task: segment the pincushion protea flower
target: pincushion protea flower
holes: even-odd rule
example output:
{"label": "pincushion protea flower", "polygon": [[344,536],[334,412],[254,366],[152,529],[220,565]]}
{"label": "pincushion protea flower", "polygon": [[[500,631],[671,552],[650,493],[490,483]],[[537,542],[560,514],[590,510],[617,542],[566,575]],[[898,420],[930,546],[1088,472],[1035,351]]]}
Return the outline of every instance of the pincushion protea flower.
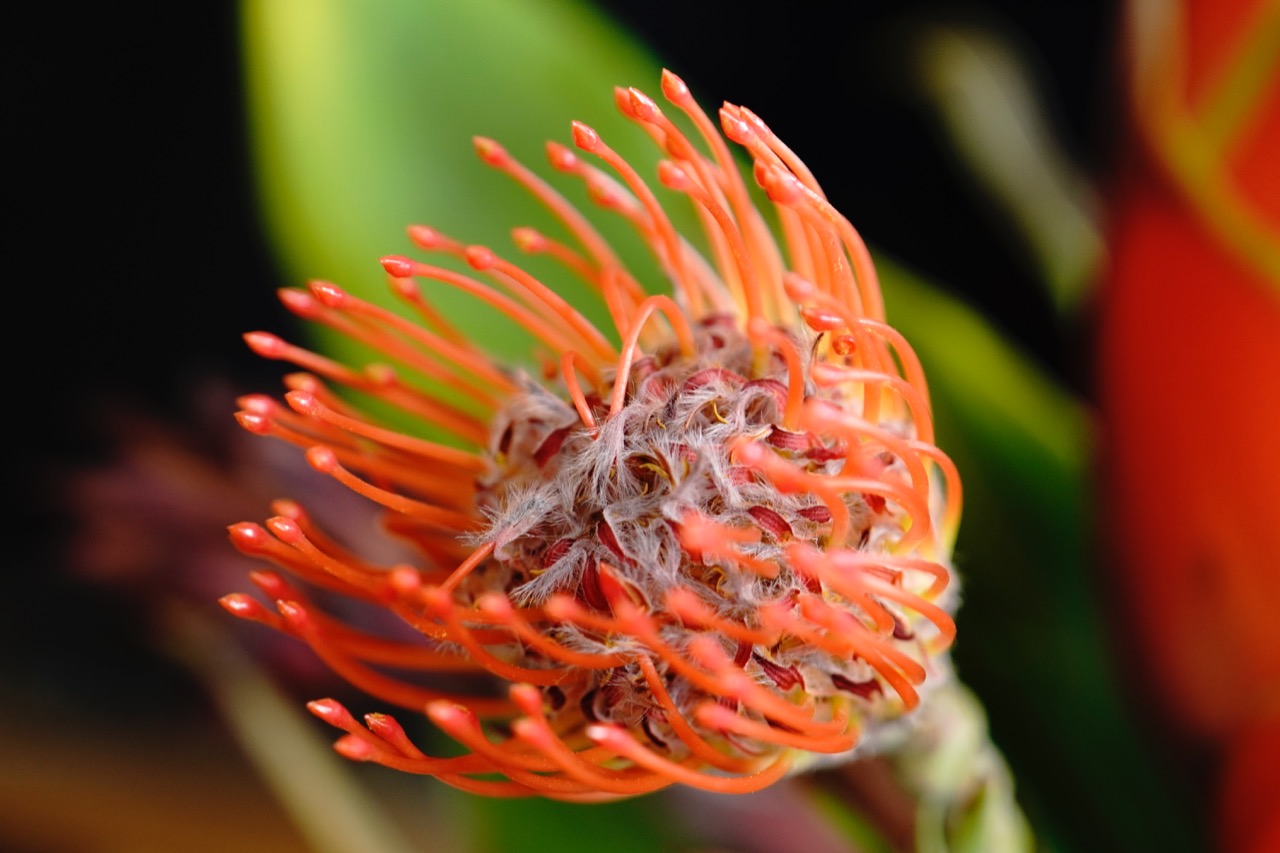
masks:
{"label": "pincushion protea flower", "polygon": [[[384,364],[355,370],[261,332],[246,336],[253,350],[307,370],[288,377],[287,409],[260,395],[246,398],[238,418],[247,429],[306,447],[311,465],[388,509],[386,527],[418,549],[413,565],[375,566],[326,537],[297,504],[282,502],[266,525],[236,524],[230,534],[240,551],[266,559],[308,584],[386,608],[423,634],[419,644],[368,633],[326,611],[280,573],[253,575],[278,612],[243,594],[222,599],[229,611],[299,637],[350,683],[387,702],[425,715],[471,751],[451,758],[425,755],[392,717],[371,713],[362,726],[335,700],[313,702],[312,712],[345,732],[337,751],[485,794],[592,800],[639,794],[680,782],[723,793],[755,791],[822,756],[847,757],[873,745],[948,675],[954,587],[946,559],[959,515],[960,485],[953,465],[935,446],[925,380],[910,347],[885,321],[875,271],[859,235],[830,204],[802,162],[749,110],[726,104],[720,115],[724,135],[745,148],[781,225],[781,248],[753,202],[723,138],[678,77],[667,72],[662,92],[696,129],[709,156],[641,91],[617,90],[617,106],[663,148],[659,182],[690,199],[704,227],[709,259],[678,234],[651,188],[589,126],[573,124],[573,142],[617,174],[617,179],[563,146],[548,145],[553,168],[585,182],[594,203],[629,220],[671,281],[671,293],[649,295],[579,210],[492,140],[476,139],[480,159],[523,185],[558,218],[572,239],[565,244],[527,228],[514,231],[520,250],[549,255],[600,294],[619,339],[611,339],[548,286],[490,249],[463,245],[425,227],[409,229],[420,249],[465,260],[482,278],[398,256],[381,260],[398,295],[421,315],[418,324],[320,281],[281,296],[291,310],[368,344],[415,375],[412,381]],[[499,366],[439,316],[418,288],[418,280],[462,289],[518,322],[551,353],[541,378]],[[457,448],[385,427],[327,389],[334,381],[408,412],[456,437]]]}

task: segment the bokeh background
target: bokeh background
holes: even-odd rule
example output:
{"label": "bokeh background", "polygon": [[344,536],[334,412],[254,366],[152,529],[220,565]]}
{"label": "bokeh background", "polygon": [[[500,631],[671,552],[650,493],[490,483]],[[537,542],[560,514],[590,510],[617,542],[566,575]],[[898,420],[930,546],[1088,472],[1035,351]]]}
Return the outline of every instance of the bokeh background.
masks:
{"label": "bokeh background", "polygon": [[[339,690],[307,657],[225,617],[215,603],[248,567],[225,543],[225,524],[265,514],[267,501],[302,474],[290,461],[245,450],[230,415],[235,394],[276,389],[280,368],[251,357],[238,335],[258,327],[300,335],[273,293],[310,275],[377,290],[376,255],[407,250],[400,224],[425,220],[474,241],[524,221],[512,190],[470,158],[470,134],[493,134],[533,161],[543,136],[566,139],[569,118],[608,121],[614,83],[656,90],[661,66],[678,71],[708,108],[726,99],[752,107],[800,155],[886,264],[891,316],[931,364],[943,446],[958,459],[970,498],[957,561],[967,584],[956,656],[960,674],[982,699],[1041,847],[1054,850],[1201,849],[1209,844],[1215,754],[1177,725],[1146,682],[1096,516],[1107,499],[1097,451],[1096,287],[1106,276],[1107,209],[1130,155],[1122,8],[1107,2],[799,2],[762,12],[726,2],[452,2],[255,2],[135,11],[99,6],[72,13],[36,9],[7,35],[10,258],[12,401],[11,553],[0,613],[0,847],[16,851],[309,850],[322,843],[306,825],[347,806],[383,849],[492,850],[630,850],[854,850],[841,810],[858,808],[840,784],[807,786],[740,806],[673,795],[597,810],[482,803],[374,768],[322,767],[328,734],[300,711],[302,701]],[[290,795],[272,776],[270,755],[309,768],[323,793]],[[568,32],[547,54],[535,41]],[[511,31],[523,14],[547,24]]]}

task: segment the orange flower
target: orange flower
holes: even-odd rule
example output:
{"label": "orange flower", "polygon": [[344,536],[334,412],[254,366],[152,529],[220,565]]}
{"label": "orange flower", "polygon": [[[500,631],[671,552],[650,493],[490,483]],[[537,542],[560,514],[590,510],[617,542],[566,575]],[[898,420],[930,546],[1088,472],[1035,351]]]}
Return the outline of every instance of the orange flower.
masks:
{"label": "orange flower", "polygon": [[[617,90],[617,106],[661,146],[660,183],[689,197],[705,229],[708,260],[676,231],[649,186],[589,127],[574,123],[574,143],[616,172],[616,179],[561,145],[548,146],[553,168],[585,182],[593,201],[632,224],[671,281],[671,294],[649,295],[583,215],[494,141],[476,139],[479,157],[532,192],[565,227],[567,244],[526,228],[514,231],[519,249],[553,257],[598,292],[619,338],[613,340],[547,286],[499,254],[416,226],[409,233],[420,249],[464,260],[481,278],[400,256],[382,259],[397,294],[421,315],[417,324],[323,282],[281,294],[290,309],[366,343],[400,366],[353,369],[260,332],[246,336],[254,350],[308,371],[288,377],[287,409],[260,395],[243,400],[242,426],[304,446],[312,466],[388,509],[386,528],[417,549],[412,564],[382,567],[348,551],[317,529],[298,505],[282,501],[267,525],[234,524],[232,542],[312,586],[393,612],[423,636],[420,642],[366,632],[328,611],[280,573],[253,575],[278,612],[243,594],[222,599],[231,612],[295,635],[353,684],[379,699],[426,716],[471,751],[459,757],[426,756],[388,715],[370,714],[362,726],[335,700],[312,702],[311,711],[346,732],[338,751],[485,794],[591,800],[638,794],[679,782],[726,793],[757,790],[824,755],[840,759],[873,747],[948,674],[955,592],[947,560],[960,509],[960,485],[952,463],[935,447],[925,380],[909,346],[884,320],[876,276],[864,244],[799,161],[752,112],[726,104],[720,116],[725,135],[746,149],[781,224],[781,250],[742,180],[725,141],[676,76],[666,72],[662,91],[701,136],[709,157],[649,98],[636,90]],[[459,288],[521,324],[550,357],[540,378],[500,367],[440,317],[417,287],[419,279]],[[457,447],[389,429],[327,389],[334,381],[399,408],[454,436]]]}

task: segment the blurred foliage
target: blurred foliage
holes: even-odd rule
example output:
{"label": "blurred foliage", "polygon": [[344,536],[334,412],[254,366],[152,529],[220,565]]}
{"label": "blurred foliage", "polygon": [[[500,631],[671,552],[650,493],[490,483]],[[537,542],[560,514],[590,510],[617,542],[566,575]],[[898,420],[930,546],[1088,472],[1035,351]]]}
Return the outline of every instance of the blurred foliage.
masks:
{"label": "blurred foliage", "polygon": [[[372,4],[348,0],[246,0],[244,7],[254,134],[267,221],[293,280],[321,276],[387,304],[375,257],[407,250],[403,226],[418,221],[504,252],[509,226],[547,220],[536,206],[476,161],[467,139],[477,133],[495,137],[537,169],[542,139],[567,139],[567,120],[577,117],[599,127],[609,143],[644,166],[655,159],[645,138],[614,113],[608,87],[617,83],[657,88],[659,66],[584,5],[559,0],[531,3],[401,0]],[[996,741],[1007,753],[1040,843],[1051,850],[1191,849],[1194,833],[1120,703],[1093,592],[1089,413],[972,312],[902,267],[880,261],[891,322],[909,337],[924,362],[937,412],[940,444],[960,466],[966,490],[966,511],[956,562],[966,583],[957,658],[961,675],[985,701]],[[617,850],[667,849],[671,826],[657,815],[652,800],[589,808],[530,801],[503,803],[467,798],[466,807],[487,850],[538,851],[553,836],[556,851],[595,850],[601,837]],[[502,356],[521,354],[523,338],[448,292],[438,304]],[[573,282],[562,287],[570,301],[584,294]]]}

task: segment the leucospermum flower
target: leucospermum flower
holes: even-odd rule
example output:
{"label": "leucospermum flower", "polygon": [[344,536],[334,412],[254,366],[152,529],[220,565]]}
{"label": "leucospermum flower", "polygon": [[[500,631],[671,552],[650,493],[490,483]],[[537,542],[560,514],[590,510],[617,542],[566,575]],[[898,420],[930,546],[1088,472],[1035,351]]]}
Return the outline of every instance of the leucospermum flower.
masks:
{"label": "leucospermum flower", "polygon": [[[564,226],[567,242],[522,227],[513,233],[520,250],[549,255],[592,287],[607,308],[616,338],[595,326],[547,285],[491,249],[464,245],[425,227],[409,229],[420,249],[465,260],[475,276],[398,255],[381,260],[396,292],[422,319],[415,323],[321,281],[281,295],[291,310],[368,344],[399,365],[353,369],[260,332],[246,336],[253,350],[307,370],[288,377],[287,408],[259,395],[243,400],[242,426],[304,446],[312,466],[387,508],[386,528],[417,548],[411,565],[375,566],[319,531],[299,505],[282,501],[265,527],[247,523],[230,528],[235,545],[313,586],[386,608],[423,635],[420,643],[367,632],[321,607],[282,573],[253,575],[278,612],[243,594],[222,600],[231,612],[295,635],[355,686],[388,703],[425,715],[470,752],[445,758],[424,754],[392,717],[371,713],[363,725],[332,699],[311,703],[313,713],[344,731],[337,751],[485,794],[592,800],[639,794],[680,782],[723,793],[755,791],[823,756],[841,759],[871,748],[948,676],[955,593],[947,557],[959,515],[960,485],[953,465],[935,446],[926,384],[911,348],[885,320],[875,271],[861,238],[827,200],[802,162],[749,110],[726,104],[719,131],[669,71],[662,92],[696,131],[692,139],[639,90],[617,90],[617,106],[663,149],[658,182],[690,200],[705,229],[706,256],[676,231],[650,185],[591,128],[575,122],[572,139],[586,156],[550,143],[551,167],[586,184],[593,202],[632,224],[670,280],[670,293],[649,293],[579,210],[492,140],[475,140],[480,158],[530,191]],[[540,376],[497,364],[432,309],[418,282],[460,288],[521,324],[551,356]],[[328,389],[331,382],[371,395],[454,435],[457,447],[388,428]],[[745,148],[780,223],[780,241],[754,204],[724,137]]]}

